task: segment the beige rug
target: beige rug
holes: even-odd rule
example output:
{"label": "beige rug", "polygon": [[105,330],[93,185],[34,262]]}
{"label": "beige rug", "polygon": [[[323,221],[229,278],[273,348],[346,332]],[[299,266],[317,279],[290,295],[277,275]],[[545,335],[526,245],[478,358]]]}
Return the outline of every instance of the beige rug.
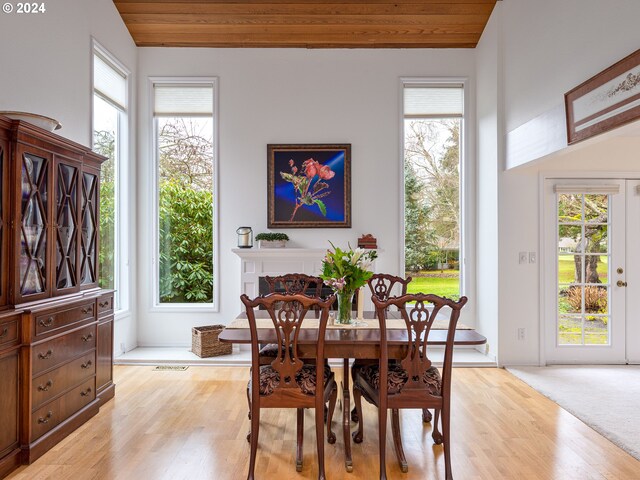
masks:
{"label": "beige rug", "polygon": [[636,458],[640,460],[640,366],[634,365],[610,366],[612,365],[590,366],[511,367],[507,370],[575,416],[586,424]]}

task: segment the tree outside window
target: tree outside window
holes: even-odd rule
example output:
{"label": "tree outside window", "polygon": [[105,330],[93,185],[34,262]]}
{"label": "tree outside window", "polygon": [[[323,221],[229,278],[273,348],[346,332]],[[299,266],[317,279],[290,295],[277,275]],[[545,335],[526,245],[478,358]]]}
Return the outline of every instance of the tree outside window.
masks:
{"label": "tree outside window", "polygon": [[411,275],[414,279],[408,287],[408,292],[426,292],[454,298],[460,297],[460,271],[459,267],[460,235],[460,118],[407,118],[405,122],[404,172],[405,176],[405,263],[406,275]]}
{"label": "tree outside window", "polygon": [[159,287],[160,303],[213,303],[213,295],[213,121],[211,117],[159,117],[157,121],[159,159],[158,163],[159,265]]}

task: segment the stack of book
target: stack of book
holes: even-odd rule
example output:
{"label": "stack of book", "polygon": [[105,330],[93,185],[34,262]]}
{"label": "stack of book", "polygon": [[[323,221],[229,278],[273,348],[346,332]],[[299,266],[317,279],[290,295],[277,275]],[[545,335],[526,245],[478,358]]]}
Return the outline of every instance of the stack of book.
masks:
{"label": "stack of book", "polygon": [[367,235],[364,235],[358,239],[358,247],[361,248],[372,249],[376,249],[377,247],[377,239],[370,234],[365,234]]}

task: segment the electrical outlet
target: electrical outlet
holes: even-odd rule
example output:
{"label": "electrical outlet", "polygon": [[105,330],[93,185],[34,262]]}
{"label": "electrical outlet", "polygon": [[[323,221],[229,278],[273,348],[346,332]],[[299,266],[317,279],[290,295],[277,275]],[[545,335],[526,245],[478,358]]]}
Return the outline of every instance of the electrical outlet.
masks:
{"label": "electrical outlet", "polygon": [[526,252],[519,252],[519,264],[526,264],[528,261],[528,253]]}
{"label": "electrical outlet", "polygon": [[537,257],[536,252],[529,252],[529,263],[534,264],[536,263],[537,259]]}
{"label": "electrical outlet", "polygon": [[526,332],[525,328],[518,328],[517,333],[517,337],[519,341],[524,341],[526,336]]}

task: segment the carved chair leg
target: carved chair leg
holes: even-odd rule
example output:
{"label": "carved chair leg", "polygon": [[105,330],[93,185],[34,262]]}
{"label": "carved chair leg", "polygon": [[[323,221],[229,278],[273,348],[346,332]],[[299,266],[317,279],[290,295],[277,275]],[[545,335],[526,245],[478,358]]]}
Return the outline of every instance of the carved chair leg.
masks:
{"label": "carved chair leg", "polygon": [[442,444],[443,440],[443,437],[439,430],[440,409],[435,409],[435,416],[433,424],[433,428],[432,437],[434,441],[434,443],[438,445]]}
{"label": "carved chair leg", "polygon": [[352,436],[354,443],[362,443],[363,439],[363,426],[362,401],[362,394],[360,390],[359,390],[354,383],[353,395],[355,406],[356,411],[359,419],[358,427],[357,431],[353,432]]}
{"label": "carved chair leg", "polygon": [[248,383],[246,392],[248,405],[248,419],[251,420],[251,404],[250,387]]}
{"label": "carved chair leg", "polygon": [[408,470],[408,466],[405,455],[403,449],[400,429],[399,414],[399,409],[392,409],[391,423],[392,429],[393,440],[397,458],[402,472],[407,474]]}
{"label": "carved chair leg", "polygon": [[382,409],[378,408],[379,422],[379,452],[380,474],[380,480],[386,480],[386,438],[387,416],[387,409]]}
{"label": "carved chair leg", "polygon": [[323,413],[316,409],[315,412],[316,440],[317,444],[318,466],[318,480],[326,480],[325,468],[324,455],[324,434],[323,430],[324,426]]}
{"label": "carved chair leg", "polygon": [[430,411],[426,408],[422,410],[422,417],[423,423],[430,423],[432,419],[432,415]]}
{"label": "carved chair leg", "polygon": [[259,408],[257,409],[253,409],[251,421],[251,430],[248,436],[248,440],[250,437],[250,455],[249,470],[247,480],[254,480],[254,475],[258,443],[259,429],[260,412]]}
{"label": "carved chair leg", "polygon": [[329,402],[328,413],[326,421],[327,431],[327,440],[329,444],[334,444],[336,441],[336,435],[332,431],[332,419],[334,412],[337,399],[337,385],[335,381],[332,382],[330,397]]}
{"label": "carved chair leg", "polygon": [[303,464],[303,449],[304,427],[304,408],[297,408],[297,439],[296,462],[296,471],[301,473]]}
{"label": "carved chair leg", "polygon": [[442,426],[442,431],[444,452],[445,464],[445,480],[452,480],[451,460],[450,443],[450,420],[449,407],[445,405],[442,410],[441,414]]}

